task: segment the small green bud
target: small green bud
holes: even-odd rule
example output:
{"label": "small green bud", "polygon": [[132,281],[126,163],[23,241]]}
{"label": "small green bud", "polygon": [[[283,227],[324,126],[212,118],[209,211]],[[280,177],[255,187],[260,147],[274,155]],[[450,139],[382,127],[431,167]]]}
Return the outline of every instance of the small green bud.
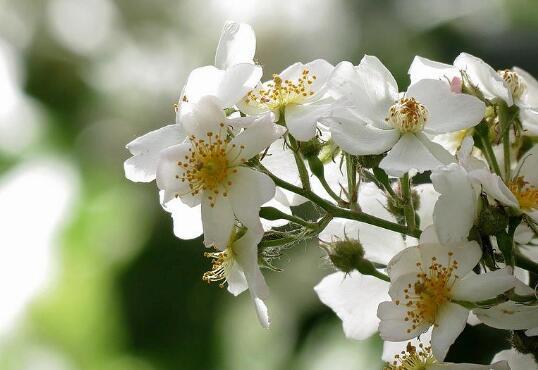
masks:
{"label": "small green bud", "polygon": [[308,157],[307,160],[311,171],[316,177],[320,178],[324,177],[324,166],[322,162],[317,156],[312,156],[314,157]]}
{"label": "small green bud", "polygon": [[346,239],[348,238],[331,243],[326,248],[329,258],[334,266],[341,271],[348,273],[358,268],[361,264],[365,253],[361,244],[358,240]]}
{"label": "small green bud", "polygon": [[299,147],[299,149],[303,156],[308,159],[312,157],[317,157],[321,150],[323,145],[317,138],[314,138],[310,140],[305,142],[300,142]]}
{"label": "small green bud", "polygon": [[264,218],[264,219],[273,221],[283,218],[281,217],[283,213],[284,212],[282,212],[276,208],[272,207],[261,207],[259,213],[260,217]]}
{"label": "small green bud", "polygon": [[379,164],[386,155],[386,153],[382,153],[384,154],[373,155],[369,155],[357,156],[357,162],[361,167],[366,168],[375,168],[379,166]]}
{"label": "small green bud", "polygon": [[479,216],[478,223],[478,227],[481,233],[487,235],[493,235],[501,231],[505,230],[508,225],[508,216],[500,208],[486,206],[481,209]]}
{"label": "small green bud", "polygon": [[462,72],[462,93],[472,95],[476,97],[481,100],[484,100],[484,96],[483,94],[477,86],[473,85],[468,76],[465,72]]}
{"label": "small green bud", "polygon": [[538,337],[534,336],[528,337],[530,336],[525,335],[525,330],[517,330],[513,331],[511,341],[514,348],[519,352],[525,354],[529,354],[533,355],[535,361],[538,362]]}
{"label": "small green bud", "polygon": [[[387,197],[387,207],[388,211],[398,218],[404,218],[404,210],[405,206],[401,199],[395,199],[391,197]],[[414,188],[411,192],[411,198],[414,210],[417,211],[420,206],[420,197],[417,191]],[[401,192],[399,186],[400,185],[396,185],[395,190],[396,194],[401,196]]]}

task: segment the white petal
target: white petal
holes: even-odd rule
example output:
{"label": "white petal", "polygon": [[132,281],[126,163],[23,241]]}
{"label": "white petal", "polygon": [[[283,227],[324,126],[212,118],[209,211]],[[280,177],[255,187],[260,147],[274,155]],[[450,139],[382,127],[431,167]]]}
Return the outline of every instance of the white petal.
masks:
{"label": "white petal", "polygon": [[332,137],[337,144],[345,151],[351,154],[358,155],[381,154],[391,149],[398,141],[401,135],[399,131],[394,129],[380,129],[374,126],[365,124],[358,120],[351,120],[347,118],[335,116],[324,120],[325,123],[330,125]]}
{"label": "white petal", "polygon": [[[226,248],[235,222],[234,212],[229,198],[221,196],[216,197],[212,193],[213,201],[208,198],[209,194],[204,194],[202,200],[201,211],[204,235],[204,244],[207,246],[213,246],[218,249],[223,250]],[[214,203],[214,207],[210,205]]]}
{"label": "white petal", "polygon": [[232,295],[236,296],[240,294],[248,289],[248,285],[246,277],[238,263],[233,263],[232,267],[231,267],[230,271],[226,277],[227,289]]}
{"label": "white petal", "polygon": [[191,147],[190,143],[184,143],[167,148],[161,151],[156,174],[156,183],[159,189],[164,190],[167,194],[164,196],[165,202],[177,194],[181,196],[190,192],[188,182],[183,182],[177,178],[181,177],[184,171],[183,171],[182,167],[178,166],[178,161],[183,161],[188,154]]}
{"label": "white petal", "polygon": [[237,23],[228,21],[225,24],[222,31],[215,56],[215,64],[218,69],[226,69],[236,64],[243,63],[253,63],[253,59],[255,54],[256,44],[256,39],[254,31],[250,25],[243,23]]}
{"label": "white petal", "polygon": [[253,124],[238,135],[231,141],[230,145],[236,145],[235,150],[231,150],[228,157],[231,162],[239,164],[250,159],[261,152],[272,144],[277,139],[282,136],[285,130],[284,128],[273,123],[270,114],[266,114],[260,118],[257,122]]}
{"label": "white petal", "polygon": [[423,229],[428,226],[433,224],[433,215],[434,207],[439,197],[439,193],[435,191],[435,190],[432,184],[423,184],[415,186],[415,190],[419,197],[420,203],[419,207],[416,211],[419,217],[420,221],[420,228]]}
{"label": "white petal", "polygon": [[486,98],[491,99],[498,97],[504,100],[509,106],[513,106],[513,100],[510,92],[504,80],[497,74],[495,70],[481,59],[466,53],[461,53],[454,62],[454,66],[466,72],[472,83],[479,88]]}
{"label": "white petal", "polygon": [[435,244],[422,244],[418,246],[421,255],[422,265],[425,266],[430,266],[433,259],[435,258],[437,263],[441,264],[443,266],[447,266],[454,261],[458,261],[458,266],[455,273],[460,277],[467,275],[478,263],[482,255],[481,249],[477,242],[472,241],[470,242],[461,242],[455,245],[446,246]]}
{"label": "white petal", "polygon": [[394,359],[396,355],[401,355],[401,351],[406,351],[407,344],[411,343],[412,346],[417,347],[422,343],[423,344],[429,345],[431,338],[432,327],[429,330],[419,336],[419,337],[408,340],[401,342],[395,342],[385,341],[383,345],[383,349],[382,360],[391,363]]}
{"label": "white petal", "polygon": [[342,272],[337,272],[325,277],[314,289],[323,303],[331,308],[338,316],[342,320],[345,335],[349,338],[360,340],[366,339],[376,332],[379,322],[376,312],[378,304],[389,299],[388,294],[388,290],[389,284],[375,277],[362,275],[356,271],[346,275]]}
{"label": "white petal", "polygon": [[184,141],[185,135],[180,125],[172,124],[150,132],[130,142],[126,147],[130,152],[134,156],[125,161],[124,165],[125,175],[129,180],[137,182],[149,182],[155,179],[159,159],[161,150]]}
{"label": "white petal", "polygon": [[492,298],[507,291],[515,286],[515,279],[506,268],[478,275],[472,272],[460,279],[457,279],[453,287],[453,296],[455,299],[467,301],[475,302]]}
{"label": "white petal", "polygon": [[520,159],[518,167],[516,170],[516,174],[519,176],[523,176],[525,181],[529,182],[532,186],[538,187],[538,171],[536,170],[538,167],[538,145],[534,145],[533,148],[524,154],[523,158]]}
{"label": "white petal", "polygon": [[424,229],[420,235],[419,244],[441,244],[438,238],[437,232],[435,231],[435,227],[434,225],[430,225]]}
{"label": "white petal", "polygon": [[432,134],[440,134],[457,131],[475,126],[481,121],[484,116],[485,110],[485,104],[474,96],[463,94],[454,93],[450,90],[450,86],[444,82],[439,80],[425,79],[427,80],[421,80],[410,86],[405,97],[414,97],[428,109],[428,116],[424,128],[425,132]]}
{"label": "white petal", "polygon": [[201,216],[201,209],[200,205],[192,207],[183,203],[180,199],[174,199],[165,204],[165,210],[172,214],[174,235],[181,239],[193,239],[199,237],[203,232]]}
{"label": "white petal", "polygon": [[260,233],[263,231],[259,216],[260,206],[270,200],[275,195],[275,184],[267,175],[247,167],[238,167],[236,173],[229,180],[233,183],[228,188],[228,195],[236,217],[244,225],[253,231]]}
{"label": "white petal", "polygon": [[503,362],[498,362],[494,364],[488,365],[484,365],[464,363],[441,363],[435,364],[428,366],[427,370],[511,370],[506,361],[501,361]]}
{"label": "white petal", "polygon": [[213,66],[204,66],[194,69],[188,76],[187,81],[183,89],[179,103],[180,112],[184,102],[196,103],[201,97],[208,95],[216,96],[223,77],[226,72]]}
{"label": "white petal", "polygon": [[492,363],[497,361],[506,360],[508,363],[510,370],[538,370],[538,364],[536,363],[532,354],[523,354],[514,349],[504,350],[496,354],[493,359]]}
{"label": "white petal", "polygon": [[234,243],[233,250],[237,262],[240,266],[245,275],[249,288],[256,298],[267,299],[269,295],[269,290],[267,286],[258,264],[258,249],[257,247],[263,235],[263,233],[258,234],[248,229],[247,233]]}
{"label": "white petal", "polygon": [[285,111],[286,126],[291,134],[299,141],[307,141],[315,137],[316,133],[317,123],[319,119],[327,115],[330,110],[330,105],[307,104],[309,105],[290,105],[286,106]]}
{"label": "white petal", "polygon": [[440,310],[438,318],[438,325],[434,326],[431,343],[432,351],[433,354],[437,359],[442,361],[445,357],[448,350],[465,327],[469,311],[465,308],[459,305],[451,303],[446,303]]}
{"label": "white petal", "polygon": [[522,124],[524,134],[531,136],[538,136],[538,109],[521,109],[519,113],[519,118]]}
{"label": "white petal", "polygon": [[[413,330],[409,322],[405,320],[407,309],[401,305],[397,305],[393,302],[386,301],[379,304],[377,314],[380,320],[379,329],[380,335],[383,340],[390,341],[398,341],[396,342],[407,340],[415,337],[427,331],[430,325],[426,324],[420,325]],[[407,329],[411,329],[409,333]]]}
{"label": "white petal", "polygon": [[242,63],[233,65],[226,70],[218,87],[217,92],[217,96],[221,102],[221,108],[231,107],[237,104],[251,90],[258,84],[262,75],[262,68],[253,64]]}
{"label": "white petal", "polygon": [[413,272],[416,272],[416,266],[417,262],[421,262],[421,255],[419,250],[417,246],[406,248],[394,256],[389,263],[387,267],[387,271],[390,277],[390,281],[395,281],[400,278],[400,277]]}
{"label": "white petal", "polygon": [[510,301],[508,302],[502,303],[489,309],[474,309],[473,311],[482,322],[489,326],[501,329],[505,329],[520,330],[538,327],[538,307],[519,304]]}
{"label": "white petal", "polygon": [[326,84],[333,71],[335,67],[331,64],[325,60],[321,59],[317,59],[304,65],[301,73],[305,69],[309,71],[309,77],[315,76],[316,78],[310,85],[310,91],[315,93],[306,99],[306,101],[312,101],[317,100],[323,95],[327,88]]}
{"label": "white petal", "polygon": [[180,123],[188,135],[193,135],[199,138],[203,138],[205,139],[208,132],[219,133],[222,129],[220,125],[225,122],[225,116],[220,100],[214,96],[204,96],[194,103],[184,103],[181,113],[181,118]]}
{"label": "white petal", "polygon": [[526,71],[518,67],[514,67],[513,69],[523,81],[526,86],[525,90],[523,94],[520,99],[526,107],[531,107],[538,108],[538,81],[530,74]]}
{"label": "white petal", "polygon": [[[388,153],[386,157],[380,162],[380,167],[386,170],[388,174],[396,177],[400,177],[405,173],[413,169],[419,172],[423,172],[428,170],[432,170],[446,163],[446,157],[450,157],[450,154],[443,148],[437,144],[430,142],[431,145],[425,145],[423,141],[416,134],[408,133],[401,136],[398,141]],[[441,157],[438,151],[446,151],[446,156]],[[435,153],[431,152],[435,145],[435,149]]]}
{"label": "white petal", "polygon": [[452,164],[434,170],[431,175],[431,180],[435,189],[440,195],[434,208],[433,219],[437,235],[442,244],[446,244],[458,242],[467,239],[468,234],[474,223],[476,212],[476,205],[475,192],[465,170],[460,166],[456,164]]}
{"label": "white petal", "polygon": [[461,78],[461,74],[458,69],[451,65],[430,60],[416,55],[409,69],[408,73],[411,80],[411,84],[424,79],[437,79],[443,81],[448,84],[454,77]]}
{"label": "white petal", "polygon": [[493,173],[486,169],[479,169],[469,172],[469,177],[473,180],[482,185],[483,191],[488,195],[497,200],[503,204],[510,207],[519,207],[518,201],[513,194],[507,187],[499,176]]}

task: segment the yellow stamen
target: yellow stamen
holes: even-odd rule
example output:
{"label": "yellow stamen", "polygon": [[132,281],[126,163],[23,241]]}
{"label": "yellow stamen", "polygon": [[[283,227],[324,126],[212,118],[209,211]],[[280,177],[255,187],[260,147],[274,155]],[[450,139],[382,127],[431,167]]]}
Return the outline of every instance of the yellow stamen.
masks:
{"label": "yellow stamen", "polygon": [[507,69],[505,70],[498,71],[498,73],[503,79],[506,83],[514,99],[519,99],[524,93],[526,89],[526,85],[517,73],[513,71]]}
{"label": "yellow stamen", "polygon": [[389,115],[385,120],[395,128],[399,130],[403,133],[413,132],[414,133],[422,131],[428,118],[428,112],[425,106],[412,97],[410,98],[402,98],[389,108]]}
{"label": "yellow stamen", "polygon": [[516,198],[518,202],[521,209],[529,211],[533,210],[538,209],[538,188],[533,186],[526,182],[522,176],[519,176],[507,184],[509,189],[513,194]]}
{"label": "yellow stamen", "polygon": [[409,342],[406,347],[406,351],[402,351],[401,353],[396,355],[393,362],[385,366],[385,370],[426,370],[428,366],[435,364],[437,361],[434,357],[431,351],[431,347],[425,347],[421,342],[418,349]]}

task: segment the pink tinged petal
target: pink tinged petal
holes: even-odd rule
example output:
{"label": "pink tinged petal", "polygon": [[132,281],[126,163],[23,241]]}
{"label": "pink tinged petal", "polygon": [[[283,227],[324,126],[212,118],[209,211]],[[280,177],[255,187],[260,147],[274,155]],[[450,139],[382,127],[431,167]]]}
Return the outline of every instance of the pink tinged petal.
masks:
{"label": "pink tinged petal", "polygon": [[347,119],[347,118],[332,117],[324,120],[324,123],[329,124],[334,141],[345,151],[351,154],[358,155],[380,154],[389,150],[397,143],[400,138],[400,131],[393,129],[381,129],[364,123],[360,121]]}
{"label": "pink tinged petal", "polygon": [[453,132],[472,127],[479,123],[484,116],[485,110],[485,104],[475,97],[470,95],[453,93],[447,83],[438,80],[426,79],[417,82],[409,87],[405,97],[414,97],[425,106],[428,112],[428,117],[424,127],[424,131],[431,134],[440,134]]}
{"label": "pink tinged petal", "polygon": [[411,339],[427,331],[430,325],[425,323],[426,324],[419,325],[414,329],[411,328],[410,322],[405,320],[407,313],[407,309],[401,305],[397,305],[393,302],[386,301],[379,304],[378,308],[377,315],[380,320],[379,329],[380,335],[383,340],[390,341],[397,341],[397,342]]}
{"label": "pink tinged petal", "polygon": [[432,170],[446,163],[446,159],[450,158],[450,154],[441,146],[419,136],[411,133],[408,133],[401,136],[398,141],[388,153],[386,157],[381,161],[380,165],[388,174],[396,177],[400,177],[405,173],[411,170],[416,170],[421,173],[428,170]]}
{"label": "pink tinged petal", "polygon": [[484,192],[489,196],[493,198],[501,203],[506,206],[518,208],[519,206],[518,202],[514,195],[507,187],[499,176],[493,173],[486,169],[477,169],[479,170],[469,171],[469,177],[478,183],[482,186]]}
{"label": "pink tinged petal", "polygon": [[270,200],[275,195],[275,184],[267,175],[246,167],[238,167],[236,173],[229,179],[232,183],[227,189],[229,198],[236,217],[242,224],[256,232],[262,233],[263,229],[260,221],[259,212],[261,205]]}
{"label": "pink tinged petal", "polygon": [[475,302],[493,298],[511,289],[515,286],[516,280],[514,276],[510,274],[507,268],[506,268],[478,275],[473,272],[471,272],[461,279],[456,280],[452,290],[454,299],[466,301]]}
{"label": "pink tinged petal", "polygon": [[432,351],[433,355],[439,360],[442,361],[445,357],[448,350],[465,327],[469,311],[465,308],[459,305],[452,303],[446,303],[440,310],[438,318],[438,325],[434,326],[431,343]]}
{"label": "pink tinged petal", "polygon": [[226,70],[217,89],[216,95],[221,102],[221,107],[224,108],[231,107],[237,104],[240,100],[246,96],[248,92],[254,88],[259,82],[262,75],[262,68],[253,64],[242,63],[233,65]]}
{"label": "pink tinged petal", "polygon": [[253,63],[256,47],[256,37],[254,31],[250,25],[243,23],[239,23],[228,21],[224,25],[217,48],[215,58],[215,64],[217,68],[226,69],[234,65],[241,63]]}
{"label": "pink tinged petal", "polygon": [[458,94],[462,93],[463,82],[461,78],[462,77],[453,77],[451,81],[450,82],[450,91],[454,93]]}
{"label": "pink tinged petal", "polygon": [[474,309],[473,311],[482,322],[489,326],[500,329],[523,330],[538,327],[538,307],[534,306],[524,305],[509,301],[509,302],[502,303],[489,309]]}
{"label": "pink tinged petal", "polygon": [[435,79],[443,81],[447,83],[457,77],[461,77],[461,73],[458,69],[451,65],[430,60],[416,55],[408,71],[412,84],[424,79]]}
{"label": "pink tinged petal", "polygon": [[178,199],[174,199],[166,203],[164,207],[166,211],[171,213],[173,220],[173,227],[174,235],[181,239],[193,239],[198,237],[202,234],[203,230],[201,218],[201,209],[200,205],[192,207],[184,203]]}
{"label": "pink tinged petal", "polygon": [[437,235],[442,244],[446,244],[455,243],[467,239],[468,234],[474,223],[476,212],[476,195],[466,171],[460,166],[456,164],[451,164],[433,171],[431,175],[431,180],[435,189],[440,195],[434,208],[433,219]]}
{"label": "pink tinged petal", "polygon": [[160,158],[156,173],[156,183],[159,189],[163,190],[167,193],[164,197],[165,202],[172,198],[177,194],[179,196],[190,193],[189,183],[180,179],[183,175],[184,172],[182,167],[178,165],[178,161],[185,161],[185,158],[188,154],[191,147],[190,143],[184,143],[167,148],[161,151]]}
{"label": "pink tinged petal", "polygon": [[290,105],[286,106],[285,111],[286,125],[290,133],[299,141],[308,141],[316,136],[318,121],[323,117],[327,116],[330,110],[331,106],[327,104],[310,104],[306,105],[300,104],[302,105]]}
{"label": "pink tinged petal", "polygon": [[536,363],[532,354],[523,354],[512,348],[508,350],[504,350],[496,354],[493,358],[492,363],[498,361],[504,360],[508,362],[508,366],[500,369],[521,370],[538,370],[538,364]]}
{"label": "pink tinged petal", "polygon": [[230,142],[229,147],[235,145],[235,149],[231,150],[228,154],[229,161],[233,164],[239,164],[250,159],[264,150],[272,144],[277,139],[282,136],[285,130],[282,126],[277,125],[273,123],[270,114],[266,114],[260,118],[257,122],[253,124],[238,135]]}
{"label": "pink tinged petal", "polygon": [[465,72],[469,77],[472,83],[479,88],[487,99],[491,99],[498,97],[504,100],[509,106],[513,106],[513,99],[509,90],[505,82],[492,67],[487,64],[481,59],[466,53],[462,53],[454,60],[454,66]]}
{"label": "pink tinged petal", "polygon": [[376,313],[377,307],[380,303],[389,299],[387,291],[390,284],[374,277],[362,275],[356,271],[346,275],[342,272],[337,272],[325,277],[314,289],[321,301],[332,309],[343,322],[343,327],[346,337],[358,340],[362,340],[366,339],[375,333],[379,324],[379,320]]}
{"label": "pink tinged petal", "polygon": [[522,79],[526,87],[524,92],[520,99],[525,107],[538,108],[538,81],[530,74],[526,71],[518,67],[514,67],[513,71],[517,73],[520,79]]}
{"label": "pink tinged petal", "polygon": [[538,108],[536,109],[521,109],[519,113],[519,118],[522,124],[524,134],[531,136],[538,136]]}
{"label": "pink tinged petal", "polygon": [[201,211],[204,235],[204,243],[207,247],[212,246],[220,250],[224,250],[228,243],[235,221],[234,212],[229,198],[227,197],[211,195],[214,199],[209,199],[210,194],[204,194],[202,200]]}
{"label": "pink tinged petal", "polygon": [[130,180],[136,182],[149,182],[155,180],[161,150],[184,141],[185,135],[181,127],[175,124],[166,126],[148,133],[130,142],[126,147],[130,151],[133,156],[124,162],[125,176]]}

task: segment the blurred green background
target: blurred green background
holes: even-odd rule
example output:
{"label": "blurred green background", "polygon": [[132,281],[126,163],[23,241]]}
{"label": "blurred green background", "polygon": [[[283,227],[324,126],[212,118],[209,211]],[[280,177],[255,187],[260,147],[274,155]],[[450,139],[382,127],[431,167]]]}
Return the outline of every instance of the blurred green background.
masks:
{"label": "blurred green background", "polygon": [[[364,53],[376,55],[393,71],[403,90],[408,83],[407,69],[415,54],[450,63],[461,50],[482,57],[498,69],[517,65],[538,76],[538,1],[526,0],[269,0],[0,0],[0,370],[172,370],[176,369],[225,370],[270,370],[380,369],[381,340],[376,336],[363,343],[344,339],[340,321],[318,301],[311,287],[331,271],[318,247],[299,246],[275,262],[284,272],[264,272],[273,293],[268,304],[274,324],[268,332],[259,326],[247,295],[234,298],[222,289],[202,283],[201,276],[210,266],[199,241],[183,242],[173,237],[171,217],[159,207],[155,184],[132,184],[123,177],[123,162],[129,155],[123,146],[139,135],[174,121],[173,106],[190,69],[211,63],[222,25],[227,19],[252,23],[258,38],[257,58],[267,77],[294,62],[323,58],[333,63],[348,59],[357,64]],[[495,352],[508,346],[504,333],[479,326],[467,329],[449,353],[449,358],[487,363]]]}

